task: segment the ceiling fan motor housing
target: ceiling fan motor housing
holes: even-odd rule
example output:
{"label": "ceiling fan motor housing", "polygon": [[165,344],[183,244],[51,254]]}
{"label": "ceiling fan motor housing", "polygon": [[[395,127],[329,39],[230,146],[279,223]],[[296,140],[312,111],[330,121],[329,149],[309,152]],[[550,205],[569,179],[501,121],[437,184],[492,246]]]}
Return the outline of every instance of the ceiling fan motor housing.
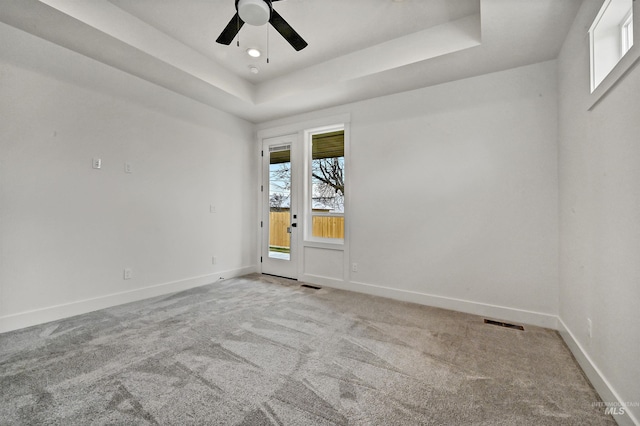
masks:
{"label": "ceiling fan motor housing", "polygon": [[215,42],[229,46],[234,39],[245,23],[255,26],[261,26],[268,23],[297,51],[304,49],[308,44],[272,6],[272,3],[281,0],[235,0],[235,4],[236,12]]}
{"label": "ceiling fan motor housing", "polygon": [[261,26],[266,24],[269,20],[271,16],[271,7],[270,2],[262,0],[238,0],[236,5],[239,17],[246,23],[255,26]]}

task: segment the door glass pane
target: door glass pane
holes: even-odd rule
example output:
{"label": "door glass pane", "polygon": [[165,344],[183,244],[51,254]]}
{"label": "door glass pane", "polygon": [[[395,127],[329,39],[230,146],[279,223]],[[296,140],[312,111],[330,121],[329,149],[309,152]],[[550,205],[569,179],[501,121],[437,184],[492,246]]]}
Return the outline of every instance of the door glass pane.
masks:
{"label": "door glass pane", "polygon": [[270,207],[269,220],[269,257],[284,260],[290,260],[291,252],[290,239],[291,235],[289,231],[291,224],[290,212],[291,202],[291,147],[288,145],[277,147],[270,147],[269,188],[269,203]]}
{"label": "door glass pane", "polygon": [[312,135],[312,163],[311,168],[312,200],[312,236],[322,238],[344,239],[344,209],[345,181],[344,136],[344,130],[334,132]]}

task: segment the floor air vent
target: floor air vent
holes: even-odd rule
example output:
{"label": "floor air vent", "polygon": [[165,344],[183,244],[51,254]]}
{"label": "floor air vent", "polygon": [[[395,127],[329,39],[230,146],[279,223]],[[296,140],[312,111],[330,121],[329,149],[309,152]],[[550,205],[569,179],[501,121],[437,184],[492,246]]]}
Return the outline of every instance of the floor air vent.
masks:
{"label": "floor air vent", "polygon": [[524,327],[520,325],[516,325],[497,321],[486,319],[484,319],[484,323],[503,327],[507,328],[511,328],[524,331]]}
{"label": "floor air vent", "polygon": [[314,286],[306,284],[302,284],[301,287],[309,288],[311,289],[318,290],[322,288],[320,287]]}

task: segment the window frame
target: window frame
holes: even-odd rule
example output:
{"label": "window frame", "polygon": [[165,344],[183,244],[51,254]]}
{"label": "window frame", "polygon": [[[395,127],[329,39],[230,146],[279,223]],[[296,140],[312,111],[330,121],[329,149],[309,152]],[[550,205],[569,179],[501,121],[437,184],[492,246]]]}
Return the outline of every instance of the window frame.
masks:
{"label": "window frame", "polygon": [[[595,85],[594,40],[594,31],[612,0],[604,0],[599,8],[595,13],[595,17],[588,33],[590,62],[589,63],[589,100],[587,104],[587,110],[591,111],[607,94],[633,67],[640,59],[640,49],[638,46],[638,33],[637,29],[640,18],[637,1],[632,0],[631,5],[630,19],[632,27],[634,29],[633,42],[628,51],[619,59],[617,63],[603,79],[599,84]],[[622,22],[627,22],[628,18],[626,16]]]}
{"label": "window frame", "polygon": [[[312,163],[312,144],[314,135],[329,133],[339,131],[344,131],[344,166],[346,171],[348,167],[347,132],[347,123],[336,124],[304,130],[304,153],[305,157],[304,166],[304,201],[305,228],[303,234],[305,242],[319,243],[336,246],[344,246],[347,233],[346,225],[347,227],[346,219],[348,207],[346,193],[344,203],[344,211],[341,213],[313,212],[313,182],[311,177]],[[345,238],[326,238],[313,236],[313,219],[315,216],[320,217],[342,217],[344,221],[344,232]],[[345,193],[348,186],[348,176],[345,172]]]}
{"label": "window frame", "polygon": [[620,27],[621,35],[621,58],[630,50],[634,43],[633,26],[633,5],[631,10],[629,11],[623,20]]}

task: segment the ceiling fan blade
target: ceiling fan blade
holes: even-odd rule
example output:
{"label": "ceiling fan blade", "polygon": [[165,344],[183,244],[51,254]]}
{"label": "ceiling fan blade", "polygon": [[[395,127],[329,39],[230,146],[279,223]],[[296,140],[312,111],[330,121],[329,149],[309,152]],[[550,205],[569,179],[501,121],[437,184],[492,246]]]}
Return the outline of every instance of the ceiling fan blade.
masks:
{"label": "ceiling fan blade", "polygon": [[287,23],[281,15],[273,9],[271,13],[271,18],[269,22],[289,43],[297,52],[303,49],[308,45],[306,41]]}
{"label": "ceiling fan blade", "polygon": [[219,36],[215,42],[229,46],[238,33],[240,29],[244,25],[244,21],[239,17],[238,13],[236,13]]}

